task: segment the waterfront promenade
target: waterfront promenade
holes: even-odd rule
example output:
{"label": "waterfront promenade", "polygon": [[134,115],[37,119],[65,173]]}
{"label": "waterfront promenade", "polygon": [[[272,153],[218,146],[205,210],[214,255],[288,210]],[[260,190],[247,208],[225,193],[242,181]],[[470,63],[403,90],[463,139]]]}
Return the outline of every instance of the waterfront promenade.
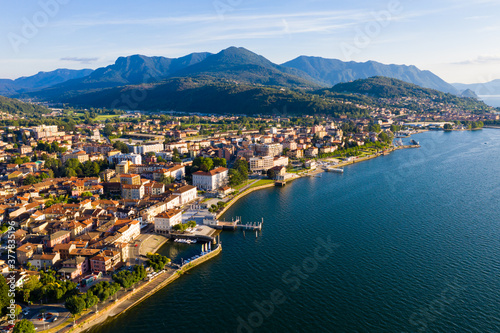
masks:
{"label": "waterfront promenade", "polygon": [[186,263],[178,269],[168,268],[150,281],[144,281],[140,282],[135,286],[126,290],[121,290],[113,297],[104,304],[100,303],[97,307],[97,311],[94,309],[85,313],[76,320],[76,325],[66,324],[62,327],[51,330],[50,332],[83,332],[94,326],[102,323],[109,318],[122,314],[177,279],[183,274],[189,270],[217,256],[222,251],[222,247],[219,243],[216,248],[210,252],[206,253],[198,258]]}
{"label": "waterfront promenade", "polygon": [[[218,219],[233,205],[240,199],[249,194],[255,191],[268,188],[275,186],[275,182],[256,187],[250,187],[258,181],[258,180],[250,183],[243,187],[237,195],[227,202],[227,204],[222,211],[218,212],[216,218]],[[340,168],[346,166],[362,162],[376,158],[384,155],[382,151],[374,154],[358,158],[356,157],[348,161],[344,161],[339,163],[335,165],[336,168]],[[313,176],[325,172],[327,168],[319,167],[315,169],[299,174],[285,182],[288,183],[294,180],[304,177]],[[386,151],[389,153],[402,149],[414,148],[418,148],[418,145],[406,145],[392,148]]]}

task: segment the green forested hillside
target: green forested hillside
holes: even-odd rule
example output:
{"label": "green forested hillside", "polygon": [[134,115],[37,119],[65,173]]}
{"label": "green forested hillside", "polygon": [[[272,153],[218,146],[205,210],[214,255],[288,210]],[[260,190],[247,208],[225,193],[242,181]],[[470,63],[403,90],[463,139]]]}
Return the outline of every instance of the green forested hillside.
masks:
{"label": "green forested hillside", "polygon": [[18,100],[9,98],[0,95],[0,111],[6,112],[15,115],[19,115],[34,116],[46,113],[51,113],[48,109],[42,106],[25,103]]}
{"label": "green forested hillside", "polygon": [[353,94],[362,95],[372,99],[376,99],[381,98],[385,99],[407,97],[411,97],[421,99],[427,99],[439,103],[452,104],[458,107],[469,109],[471,111],[484,111],[490,109],[485,103],[474,98],[460,97],[452,94],[446,93],[436,90],[425,88],[399,80],[391,78],[377,76],[366,79],[361,79],[346,83],[340,83],[329,89],[322,90],[318,93],[328,96],[332,96],[336,94]]}
{"label": "green forested hillside", "polygon": [[281,88],[239,84],[205,77],[203,78],[181,78],[171,79],[159,84],[113,88],[69,98],[64,101],[75,105],[85,106],[142,110],[169,110],[212,113],[253,114],[324,114],[338,115],[342,114],[357,115],[365,115],[365,111],[352,105],[325,99],[319,96],[305,92]]}

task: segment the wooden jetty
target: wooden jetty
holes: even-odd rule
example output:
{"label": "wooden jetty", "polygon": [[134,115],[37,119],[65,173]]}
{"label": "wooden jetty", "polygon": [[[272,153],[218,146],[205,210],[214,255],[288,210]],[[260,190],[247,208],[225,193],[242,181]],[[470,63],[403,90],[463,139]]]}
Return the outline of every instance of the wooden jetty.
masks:
{"label": "wooden jetty", "polygon": [[212,226],[216,229],[223,230],[235,230],[239,228],[239,229],[248,230],[255,230],[259,231],[262,230],[263,222],[263,218],[261,222],[255,222],[245,223],[241,222],[241,218],[237,217],[236,220],[230,221],[218,221],[217,226]]}

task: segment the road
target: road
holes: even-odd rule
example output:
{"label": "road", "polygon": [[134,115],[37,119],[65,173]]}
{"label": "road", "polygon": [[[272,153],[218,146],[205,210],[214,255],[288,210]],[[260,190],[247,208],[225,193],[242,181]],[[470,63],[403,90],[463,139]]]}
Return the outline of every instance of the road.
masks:
{"label": "road", "polygon": [[[30,307],[30,312],[23,318],[30,320],[35,326],[39,331],[52,329],[60,324],[60,323],[65,321],[71,316],[69,312],[65,309],[63,305],[59,304],[54,305],[34,306]],[[50,315],[50,319],[44,320],[39,319],[39,315],[44,311],[46,316]]]}

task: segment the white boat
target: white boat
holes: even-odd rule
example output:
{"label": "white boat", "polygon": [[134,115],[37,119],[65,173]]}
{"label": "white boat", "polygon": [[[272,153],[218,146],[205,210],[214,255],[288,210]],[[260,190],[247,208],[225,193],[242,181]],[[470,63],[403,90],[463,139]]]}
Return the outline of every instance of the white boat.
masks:
{"label": "white boat", "polygon": [[328,168],[327,170],[330,172],[343,173],[344,171],[344,169],[340,168]]}

